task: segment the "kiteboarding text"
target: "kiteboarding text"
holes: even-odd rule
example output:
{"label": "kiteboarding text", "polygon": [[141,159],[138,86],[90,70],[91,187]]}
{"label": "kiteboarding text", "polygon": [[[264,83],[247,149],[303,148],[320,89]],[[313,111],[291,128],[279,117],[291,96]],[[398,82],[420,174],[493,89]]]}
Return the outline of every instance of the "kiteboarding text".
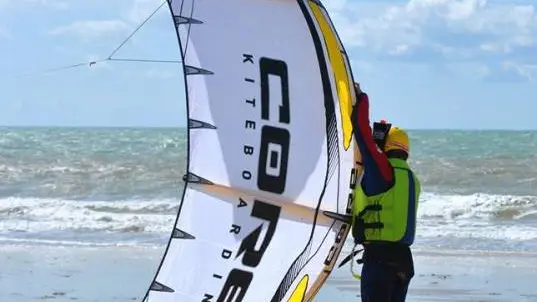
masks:
{"label": "kiteboarding text", "polygon": [[[257,164],[257,189],[281,195],[285,190],[287,177],[288,162],[291,137],[287,128],[291,122],[289,91],[289,81],[287,65],[284,61],[264,57],[258,59],[259,73],[259,83],[248,77],[244,78],[246,84],[260,85],[260,107],[261,119],[246,119],[245,124],[245,129],[256,130],[257,124],[262,124],[258,146],[253,142],[243,146],[244,155],[250,160],[258,153]],[[262,221],[258,227],[245,236],[236,252],[224,248],[221,255],[222,259],[230,260],[240,258],[240,267],[236,267],[230,270],[217,298],[216,302],[239,302],[243,300],[254,277],[254,270],[262,261],[264,255],[275,233],[281,210],[279,206],[257,199],[253,199],[250,216]],[[243,64],[256,65],[254,56],[250,54],[243,54]],[[242,173],[242,178],[247,181],[251,181],[253,177],[251,170],[245,169]],[[256,108],[257,97],[253,96],[245,100],[246,105]],[[244,198],[239,198],[237,208],[248,209],[248,203]],[[233,224],[230,229],[230,233],[240,234],[242,226]],[[206,293],[201,302],[211,302],[214,295]],[[222,279],[221,275],[214,273],[213,278]],[[267,231],[262,235],[263,228]]]}

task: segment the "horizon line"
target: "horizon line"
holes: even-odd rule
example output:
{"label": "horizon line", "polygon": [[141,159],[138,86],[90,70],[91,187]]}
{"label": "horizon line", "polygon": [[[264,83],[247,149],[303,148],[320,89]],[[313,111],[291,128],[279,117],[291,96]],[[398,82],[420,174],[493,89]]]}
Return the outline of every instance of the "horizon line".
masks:
{"label": "horizon line", "polygon": [[[0,125],[0,129],[11,128],[75,128],[84,129],[95,128],[106,129],[104,128],[113,129],[128,129],[126,128],[135,129],[187,129],[187,125],[118,125]],[[537,131],[537,128],[491,128],[406,128],[407,131],[513,131],[518,131],[516,132],[525,131]]]}

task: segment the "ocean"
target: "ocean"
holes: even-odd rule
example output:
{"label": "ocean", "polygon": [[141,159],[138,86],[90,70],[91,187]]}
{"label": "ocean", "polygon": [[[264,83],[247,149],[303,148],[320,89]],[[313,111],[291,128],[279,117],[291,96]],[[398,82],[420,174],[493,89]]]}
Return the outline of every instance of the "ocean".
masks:
{"label": "ocean", "polygon": [[[7,250],[15,248],[28,252],[63,247],[74,252],[76,247],[130,249],[143,248],[154,248],[151,272],[157,267],[160,254],[164,248],[174,222],[182,190],[182,177],[185,171],[186,133],[184,129],[133,128],[0,128],[0,247]],[[461,131],[415,130],[409,132],[412,143],[411,163],[422,183],[415,248],[422,251],[441,250],[524,252],[537,253],[537,131]],[[145,276],[142,283],[153,277]]]}

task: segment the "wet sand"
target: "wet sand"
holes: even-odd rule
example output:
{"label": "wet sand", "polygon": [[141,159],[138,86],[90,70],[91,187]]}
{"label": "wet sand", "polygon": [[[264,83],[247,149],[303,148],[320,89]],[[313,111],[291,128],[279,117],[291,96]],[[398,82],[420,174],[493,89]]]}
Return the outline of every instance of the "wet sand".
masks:
{"label": "wet sand", "polygon": [[[537,254],[489,252],[443,251],[434,252],[415,252],[416,275],[411,282],[407,301],[537,301]],[[331,296],[337,295],[339,301],[359,301],[359,281],[351,279],[348,266],[334,272],[324,288],[318,295],[318,301],[329,301]]]}
{"label": "wet sand", "polygon": [[[0,248],[0,302],[51,301],[140,301],[152,277],[162,252],[162,248],[90,248],[86,247],[4,246]],[[453,251],[415,252],[416,275],[412,281],[407,301],[537,301],[537,255],[520,253],[499,253]],[[348,265],[333,272],[331,276],[316,298],[316,302],[359,301],[359,281],[352,279]]]}

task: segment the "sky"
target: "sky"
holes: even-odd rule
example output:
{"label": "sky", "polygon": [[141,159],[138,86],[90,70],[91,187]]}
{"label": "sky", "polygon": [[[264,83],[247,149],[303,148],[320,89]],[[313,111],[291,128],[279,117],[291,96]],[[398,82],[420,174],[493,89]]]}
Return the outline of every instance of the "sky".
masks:
{"label": "sky", "polygon": [[[383,118],[409,129],[537,129],[537,42],[537,0],[333,0],[324,2],[349,55],[355,79],[370,96],[372,120]],[[0,0],[0,125],[77,126],[184,126],[186,117],[182,73],[180,64],[108,62],[45,74],[41,70],[106,58],[162,1],[154,0]],[[179,51],[171,18],[165,5],[114,57],[120,58],[179,60]]]}

